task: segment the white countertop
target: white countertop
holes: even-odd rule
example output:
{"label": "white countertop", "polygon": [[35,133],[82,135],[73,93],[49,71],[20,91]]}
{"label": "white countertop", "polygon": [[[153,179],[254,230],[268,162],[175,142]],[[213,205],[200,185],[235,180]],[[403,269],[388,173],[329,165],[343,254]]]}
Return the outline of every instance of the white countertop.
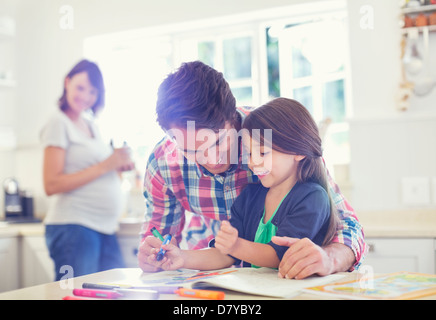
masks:
{"label": "white countertop", "polygon": [[[43,223],[27,223],[9,224],[4,222],[0,222],[0,238],[4,237],[25,236],[43,236],[45,232],[45,227]],[[123,236],[132,236],[139,237],[139,233],[141,229],[142,224],[142,220],[138,219],[122,219],[120,222],[120,226],[117,234]]]}
{"label": "white countertop", "polygon": [[436,209],[409,209],[411,210],[371,212],[363,212],[357,213],[358,218],[363,227],[365,236],[366,237],[397,238],[436,238]]}
{"label": "white countertop", "polygon": [[[359,220],[363,227],[366,238],[370,237],[375,238],[379,237],[384,238],[436,238],[436,210],[412,210],[395,211],[365,212],[356,212]],[[44,236],[44,225],[41,223],[19,224],[8,224],[0,222],[0,237],[23,236]],[[138,236],[142,225],[142,219],[122,219],[120,222],[120,228],[117,234],[124,236]]]}

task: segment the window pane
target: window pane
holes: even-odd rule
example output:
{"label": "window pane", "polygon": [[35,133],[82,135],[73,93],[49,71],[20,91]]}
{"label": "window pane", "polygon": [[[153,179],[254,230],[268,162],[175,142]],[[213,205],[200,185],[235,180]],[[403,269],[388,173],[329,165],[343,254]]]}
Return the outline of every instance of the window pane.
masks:
{"label": "window pane", "polygon": [[210,66],[214,69],[215,54],[216,56],[215,43],[213,42],[200,42],[198,45],[198,54],[199,60]]}
{"label": "window pane", "polygon": [[[312,65],[303,53],[300,47],[293,46],[292,51],[292,67],[293,77],[296,78],[304,77],[312,75]],[[303,39],[302,42],[307,41],[307,39]]]}
{"label": "window pane", "polygon": [[324,84],[323,89],[323,111],[324,117],[328,117],[332,119],[333,122],[343,122],[345,119],[345,109],[344,84],[344,80],[340,80],[336,81],[330,82]]}
{"label": "window pane", "polygon": [[251,78],[251,66],[252,62],[251,51],[251,37],[243,37],[241,38],[228,39],[223,41],[223,56],[224,72],[224,76],[227,80],[231,80],[243,78]]}
{"label": "window pane", "polygon": [[294,99],[301,103],[304,107],[305,106],[308,111],[313,115],[313,95],[312,91],[313,91],[311,86],[306,86],[308,87],[303,87],[294,89],[293,92]]}
{"label": "window pane", "polygon": [[269,32],[270,28],[266,28],[266,33],[267,58],[268,68],[268,89],[269,97],[271,98],[280,97],[280,76],[279,59],[278,38],[270,36]]}
{"label": "window pane", "polygon": [[231,88],[231,90],[236,100],[236,104],[240,106],[252,106],[252,88],[250,87],[243,87],[241,88]]}
{"label": "window pane", "polygon": [[323,140],[324,150],[324,158],[326,159],[327,163],[331,165],[336,164],[350,163],[350,152],[349,137],[349,133],[348,129],[336,131],[333,123],[329,128],[328,133]]}

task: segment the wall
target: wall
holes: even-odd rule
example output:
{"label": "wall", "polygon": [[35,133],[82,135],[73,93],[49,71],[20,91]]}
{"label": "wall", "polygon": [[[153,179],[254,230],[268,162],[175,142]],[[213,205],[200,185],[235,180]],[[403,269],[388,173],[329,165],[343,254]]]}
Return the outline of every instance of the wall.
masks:
{"label": "wall", "polygon": [[[361,211],[406,209],[419,207],[432,208],[436,207],[436,198],[426,205],[408,205],[403,202],[402,187],[402,179],[406,177],[423,177],[429,180],[436,175],[436,109],[434,103],[436,96],[436,89],[428,97],[411,97],[409,110],[403,113],[397,110],[398,87],[401,80],[400,65],[400,46],[401,36],[398,21],[400,14],[397,0],[382,1],[354,0],[349,2],[350,40],[353,91],[353,106],[354,116],[350,121],[351,165],[350,172],[353,188],[351,201],[356,210]],[[359,22],[361,18],[360,8],[366,4],[374,8],[374,29],[362,29]],[[436,50],[436,34],[431,34],[432,50]],[[435,65],[431,68],[435,75]],[[429,192],[433,191],[429,184]]]}

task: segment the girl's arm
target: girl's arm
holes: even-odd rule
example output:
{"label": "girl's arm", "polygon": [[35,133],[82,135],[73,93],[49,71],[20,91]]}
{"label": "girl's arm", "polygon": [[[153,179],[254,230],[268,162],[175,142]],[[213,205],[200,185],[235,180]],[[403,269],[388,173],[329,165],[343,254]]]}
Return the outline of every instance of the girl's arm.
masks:
{"label": "girl's arm", "polygon": [[183,250],[182,255],[185,262],[184,267],[189,269],[210,270],[225,268],[230,267],[236,261],[228,255],[221,254],[216,248],[207,248],[209,249],[197,250]]}
{"label": "girl's arm", "polygon": [[173,243],[167,245],[163,245],[162,248],[166,250],[165,256],[162,261],[157,261],[156,256],[160,249],[159,247],[152,248],[151,254],[148,258],[148,264],[152,265],[158,268],[161,268],[165,270],[176,270],[181,268],[205,270],[212,270],[230,267],[235,261],[234,259],[227,255],[221,253],[215,248],[211,248],[199,250],[182,250]]}
{"label": "girl's arm", "polygon": [[247,262],[260,267],[278,268],[280,261],[276,252],[272,246],[265,244],[257,243],[238,237],[238,230],[231,225],[228,221],[222,221],[221,228],[215,240],[215,247],[223,254],[230,255]]}

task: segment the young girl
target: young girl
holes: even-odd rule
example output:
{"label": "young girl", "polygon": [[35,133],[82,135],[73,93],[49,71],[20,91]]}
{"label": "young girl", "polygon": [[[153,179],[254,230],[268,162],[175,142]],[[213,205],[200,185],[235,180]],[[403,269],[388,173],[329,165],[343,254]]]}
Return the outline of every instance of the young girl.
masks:
{"label": "young girl", "polygon": [[[244,121],[243,144],[249,155],[249,168],[260,178],[261,184],[249,184],[235,201],[232,207],[230,221],[223,221],[215,240],[214,247],[204,250],[182,250],[172,244],[163,246],[167,251],[164,259],[160,262],[154,261],[159,248],[153,248],[149,262],[166,270],[185,268],[205,270],[224,268],[243,261],[243,266],[253,266],[277,268],[288,247],[278,246],[271,241],[273,236],[284,236],[298,238],[308,238],[318,245],[325,245],[332,239],[336,231],[337,216],[328,191],[326,172],[322,158],[322,145],[317,126],[308,111],[298,102],[290,99],[278,98],[251,112]],[[267,140],[268,135],[263,135],[267,129],[272,130],[272,141]]]}

